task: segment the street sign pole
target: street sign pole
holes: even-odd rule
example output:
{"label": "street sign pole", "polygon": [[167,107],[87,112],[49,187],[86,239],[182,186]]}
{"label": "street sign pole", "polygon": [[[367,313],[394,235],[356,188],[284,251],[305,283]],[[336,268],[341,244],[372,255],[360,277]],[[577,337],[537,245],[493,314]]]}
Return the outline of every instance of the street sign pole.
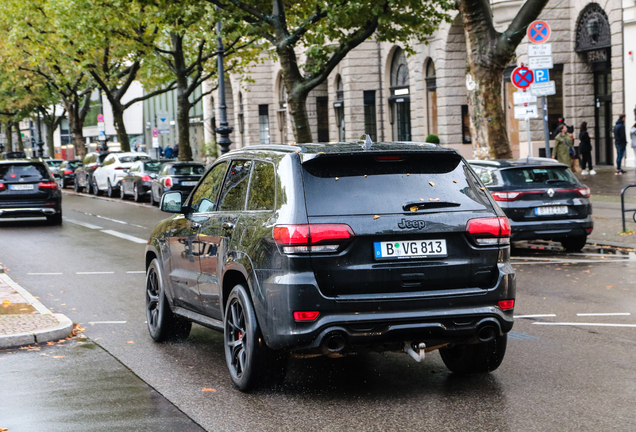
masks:
{"label": "street sign pole", "polygon": [[531,136],[530,125],[530,121],[529,117],[526,117],[526,130],[528,146],[528,159],[531,157],[532,153]]}
{"label": "street sign pole", "polygon": [[545,147],[546,153],[545,151],[546,158],[551,158],[551,153],[550,149],[548,123],[548,113],[546,96],[542,96],[543,115],[544,137],[545,143]]}

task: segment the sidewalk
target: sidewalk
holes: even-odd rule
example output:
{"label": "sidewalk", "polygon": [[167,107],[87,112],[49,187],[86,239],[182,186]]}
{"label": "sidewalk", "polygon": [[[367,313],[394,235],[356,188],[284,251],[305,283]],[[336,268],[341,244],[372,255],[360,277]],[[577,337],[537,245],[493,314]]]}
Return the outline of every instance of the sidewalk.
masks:
{"label": "sidewalk", "polygon": [[4,268],[0,262],[0,349],[42,343],[62,339],[70,335],[73,330],[73,322],[63,314],[54,314],[27,291],[12,280],[4,272]]}

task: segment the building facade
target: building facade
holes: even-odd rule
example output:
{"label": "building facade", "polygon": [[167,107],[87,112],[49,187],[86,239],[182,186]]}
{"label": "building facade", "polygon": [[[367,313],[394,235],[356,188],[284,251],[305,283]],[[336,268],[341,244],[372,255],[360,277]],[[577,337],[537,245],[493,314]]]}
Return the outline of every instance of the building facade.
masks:
{"label": "building facade", "polygon": [[[401,46],[389,43],[378,43],[370,39],[348,54],[326,80],[309,94],[307,106],[314,142],[356,140],[366,132],[379,141],[424,141],[429,134],[437,135],[442,144],[456,149],[468,159],[473,156],[466,90],[467,65],[465,36],[460,17],[456,16],[452,22],[443,25],[424,43],[415,46],[415,54],[409,56]],[[586,120],[592,132],[594,163],[612,165],[614,158],[612,127],[619,114],[625,111],[625,89],[621,0],[607,0],[601,3],[578,0],[551,0],[539,18],[550,24],[554,67],[550,72],[550,79],[556,82],[557,95],[547,97],[548,124],[551,136],[560,118],[573,125],[577,136],[580,123]],[[230,76],[226,90],[229,122],[235,129],[230,137],[234,148],[265,143],[293,143],[293,122],[287,109],[286,94],[278,62],[266,60],[251,67],[248,81],[234,75]],[[528,38],[524,39],[517,49],[516,61],[511,64],[504,75],[504,108],[514,157],[525,157],[528,153],[525,122],[514,119],[513,94],[516,90],[510,82],[510,73],[518,63],[527,62]],[[495,0],[491,3],[497,30],[505,30],[523,3],[509,0]],[[533,156],[543,155],[545,147],[541,107],[539,119],[529,121]],[[204,103],[204,118],[213,119],[218,111],[218,95],[214,93]],[[215,139],[211,123],[205,130],[207,140]]]}

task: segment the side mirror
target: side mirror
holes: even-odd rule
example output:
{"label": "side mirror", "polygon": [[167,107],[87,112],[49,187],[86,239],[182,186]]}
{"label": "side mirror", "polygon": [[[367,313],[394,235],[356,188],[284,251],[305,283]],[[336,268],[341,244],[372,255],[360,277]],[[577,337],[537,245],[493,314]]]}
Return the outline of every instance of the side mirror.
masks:
{"label": "side mirror", "polygon": [[182,196],[180,192],[167,192],[163,194],[160,205],[160,209],[165,212],[172,213],[185,213],[186,209],[182,205]]}

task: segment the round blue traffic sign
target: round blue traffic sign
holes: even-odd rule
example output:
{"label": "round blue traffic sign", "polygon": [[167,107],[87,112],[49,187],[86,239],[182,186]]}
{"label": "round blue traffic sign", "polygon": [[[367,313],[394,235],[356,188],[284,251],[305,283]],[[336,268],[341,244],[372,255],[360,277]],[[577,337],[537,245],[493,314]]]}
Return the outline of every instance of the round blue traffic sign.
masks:
{"label": "round blue traffic sign", "polygon": [[530,24],[527,30],[527,35],[531,42],[535,44],[541,44],[547,42],[551,34],[551,30],[549,26],[545,21],[537,20]]}
{"label": "round blue traffic sign", "polygon": [[511,81],[514,86],[520,89],[525,89],[529,87],[533,83],[534,79],[533,71],[524,66],[522,66],[514,69],[511,75]]}

